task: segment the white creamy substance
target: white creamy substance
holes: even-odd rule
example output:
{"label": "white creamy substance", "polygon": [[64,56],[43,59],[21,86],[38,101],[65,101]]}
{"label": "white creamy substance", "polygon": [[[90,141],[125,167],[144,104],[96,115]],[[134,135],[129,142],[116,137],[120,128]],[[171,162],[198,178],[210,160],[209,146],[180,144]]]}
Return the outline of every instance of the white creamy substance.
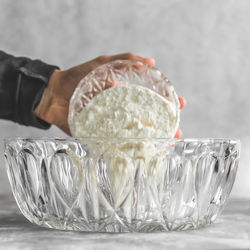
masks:
{"label": "white creamy substance", "polygon": [[173,137],[178,125],[179,119],[173,104],[166,99],[155,92],[147,88],[135,85],[126,84],[119,86],[113,87],[103,91],[94,97],[80,113],[80,114],[75,117],[75,136],[80,137],[115,137],[138,138],[166,138]]}
{"label": "white creamy substance", "polygon": [[[141,86],[125,84],[107,89],[94,97],[79,114],[75,116],[75,137],[103,137],[107,138],[87,141],[91,148],[100,152],[100,156],[94,156],[98,159],[101,155],[105,161],[106,171],[110,184],[110,188],[116,207],[119,207],[129,193],[134,182],[135,174],[139,171],[138,175],[148,175],[148,180],[155,180],[159,183],[163,182],[164,161],[162,155],[165,157],[167,144],[159,146],[153,138],[170,138],[174,136],[179,122],[179,114],[174,108],[173,104],[166,99],[150,89]],[[124,208],[124,213],[128,213],[129,217],[131,207],[137,198],[131,196],[124,205],[127,209]],[[98,217],[98,199],[93,191],[93,201],[95,204],[95,216]],[[93,162],[92,184],[95,186],[97,182],[96,178],[95,165],[98,162]],[[125,138],[149,138],[148,140],[123,139]],[[113,140],[109,138],[117,138]]]}

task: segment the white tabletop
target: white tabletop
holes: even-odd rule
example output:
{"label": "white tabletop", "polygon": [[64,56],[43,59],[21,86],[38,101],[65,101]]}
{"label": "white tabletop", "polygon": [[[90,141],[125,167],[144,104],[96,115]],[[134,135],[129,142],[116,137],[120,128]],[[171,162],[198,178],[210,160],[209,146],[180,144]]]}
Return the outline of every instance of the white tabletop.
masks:
{"label": "white tabletop", "polygon": [[2,195],[0,198],[0,249],[4,249],[8,250],[13,249],[71,249],[77,250],[78,249],[106,249],[110,250],[121,249],[128,250],[141,249],[200,249],[250,249],[250,199],[230,199],[224,211],[214,224],[198,230],[190,230],[182,232],[150,233],[146,234],[138,233],[113,234],[109,233],[90,233],[78,232],[60,231],[49,229],[39,227],[30,223],[19,211],[12,196]]}

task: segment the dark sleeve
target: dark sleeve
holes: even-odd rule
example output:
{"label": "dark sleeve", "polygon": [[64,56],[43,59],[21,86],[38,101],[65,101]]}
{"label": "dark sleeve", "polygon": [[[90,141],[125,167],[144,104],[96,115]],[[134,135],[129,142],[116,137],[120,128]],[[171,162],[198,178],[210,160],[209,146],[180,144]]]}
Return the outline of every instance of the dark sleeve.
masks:
{"label": "dark sleeve", "polygon": [[37,127],[37,128],[48,129],[51,125],[35,116],[34,110],[40,101],[44,90],[47,87],[50,77],[55,69],[58,69],[58,67],[46,64],[39,60],[33,60],[23,57],[15,57],[0,51],[0,119],[5,119],[13,121],[23,125]]}

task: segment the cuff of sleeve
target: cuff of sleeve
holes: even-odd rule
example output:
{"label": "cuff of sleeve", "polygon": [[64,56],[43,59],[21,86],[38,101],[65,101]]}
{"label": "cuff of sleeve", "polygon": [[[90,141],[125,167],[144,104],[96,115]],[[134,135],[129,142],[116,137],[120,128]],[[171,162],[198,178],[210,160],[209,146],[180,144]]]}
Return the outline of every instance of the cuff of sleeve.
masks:
{"label": "cuff of sleeve", "polygon": [[16,106],[15,104],[16,109],[14,113],[15,117],[15,120],[19,123],[27,126],[31,126],[43,129],[48,129],[52,125],[39,118],[34,114],[34,110],[39,103],[42,97],[44,90],[47,86],[50,78],[55,69],[60,69],[56,66],[54,66],[43,63],[39,60],[35,60],[27,64],[19,69],[18,83],[15,101],[16,101]]}

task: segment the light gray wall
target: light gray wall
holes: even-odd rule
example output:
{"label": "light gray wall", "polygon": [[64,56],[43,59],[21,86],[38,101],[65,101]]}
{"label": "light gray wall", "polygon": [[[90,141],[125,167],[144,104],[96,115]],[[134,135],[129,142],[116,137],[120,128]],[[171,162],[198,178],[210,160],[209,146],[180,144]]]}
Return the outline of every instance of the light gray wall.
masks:
{"label": "light gray wall", "polygon": [[[58,65],[63,69],[86,61],[102,54],[110,54],[130,51],[146,57],[154,57],[158,68],[167,75],[174,84],[178,94],[186,97],[188,104],[186,109],[182,112],[181,125],[185,137],[219,137],[238,138],[242,140],[242,154],[239,172],[234,190],[234,195],[249,195],[250,191],[250,103],[249,99],[250,91],[250,0],[218,0],[214,1],[206,0],[157,0],[153,1],[137,0],[77,0],[24,0],[20,1],[0,0],[0,49],[15,55],[22,55],[43,60],[49,63]],[[55,128],[45,131],[20,126],[10,122],[0,121],[0,137],[41,135],[46,136],[63,136],[62,132]],[[1,162],[0,192],[9,192],[9,188],[3,168],[3,156]]]}

